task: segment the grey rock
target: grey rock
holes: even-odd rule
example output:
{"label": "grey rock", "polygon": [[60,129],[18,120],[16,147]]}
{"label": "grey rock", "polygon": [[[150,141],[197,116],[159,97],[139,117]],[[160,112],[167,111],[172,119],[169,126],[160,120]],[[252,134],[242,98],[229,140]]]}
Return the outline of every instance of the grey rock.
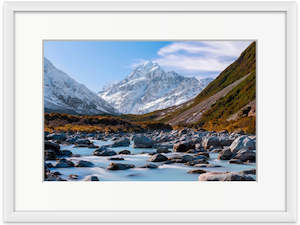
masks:
{"label": "grey rock", "polygon": [[73,162],[68,160],[64,158],[62,158],[62,160],[61,158],[55,166],[55,168],[66,168],[73,167],[75,166]]}
{"label": "grey rock", "polygon": [[132,164],[128,164],[116,163],[112,163],[106,168],[109,170],[126,170],[132,168],[136,167]]}
{"label": "grey rock", "polygon": [[202,145],[204,148],[205,149],[209,149],[211,147],[216,147],[221,146],[220,142],[218,137],[212,136],[207,136],[209,137],[204,137],[202,140]]}
{"label": "grey rock", "polygon": [[102,150],[98,151],[100,150],[95,150],[93,153],[93,155],[98,156],[113,156],[117,154],[115,151],[108,149],[104,149],[106,150]]}
{"label": "grey rock", "polygon": [[256,160],[256,153],[253,151],[245,150],[241,149],[243,150],[238,151],[237,155],[233,158],[235,159],[242,160],[240,161],[247,162],[245,161],[255,162]]}
{"label": "grey rock", "polygon": [[223,172],[208,172],[200,175],[198,179],[200,181],[256,181],[251,177],[246,175],[242,175],[237,173]]}
{"label": "grey rock", "polygon": [[49,141],[44,141],[44,149],[47,150],[52,150],[57,154],[61,153],[60,152],[60,145],[56,143]]}
{"label": "grey rock", "polygon": [[219,153],[218,158],[220,160],[230,160],[234,155],[231,151],[230,149],[225,149],[223,150]]}
{"label": "grey rock", "polygon": [[143,135],[137,135],[133,137],[133,147],[136,148],[152,148],[154,144],[153,140]]}
{"label": "grey rock", "polygon": [[64,133],[54,133],[47,135],[47,139],[49,140],[64,141],[67,139],[66,134]]}
{"label": "grey rock", "polygon": [[255,150],[256,148],[256,144],[255,140],[251,139],[248,137],[244,135],[245,136],[241,136],[237,138],[236,138],[230,146],[230,150],[234,153],[237,153],[239,150],[244,149],[251,150]]}
{"label": "grey rock", "polygon": [[94,164],[91,162],[83,160],[80,160],[76,165],[76,167],[94,167]]}
{"label": "grey rock", "polygon": [[202,174],[207,172],[207,171],[199,169],[194,169],[196,170],[190,170],[186,173],[193,174]]}
{"label": "grey rock", "polygon": [[75,141],[75,144],[78,145],[82,144],[83,145],[90,145],[91,143],[92,142],[88,139],[79,139]]}
{"label": "grey rock", "polygon": [[156,154],[152,156],[148,161],[153,162],[161,162],[169,160],[168,159],[165,155],[161,154]]}
{"label": "grey rock", "polygon": [[132,153],[128,150],[123,150],[119,152],[119,154],[128,155],[130,155]]}
{"label": "grey rock", "polygon": [[61,152],[61,156],[66,157],[71,157],[72,156],[72,152],[69,150],[62,150]]}
{"label": "grey rock", "polygon": [[114,142],[111,146],[112,147],[126,147],[130,145],[130,141],[129,138],[123,138],[119,139],[115,141]]}
{"label": "grey rock", "polygon": [[147,164],[139,168],[146,168],[153,169],[158,168],[158,166],[154,164],[150,164],[152,163],[148,164]]}
{"label": "grey rock", "polygon": [[45,150],[44,153],[44,159],[47,160],[56,160],[57,156],[58,155],[54,152],[56,151],[50,150]]}
{"label": "grey rock", "polygon": [[173,147],[173,151],[176,152],[186,152],[191,149],[194,149],[195,147],[195,145],[191,142],[182,142],[175,144]]}

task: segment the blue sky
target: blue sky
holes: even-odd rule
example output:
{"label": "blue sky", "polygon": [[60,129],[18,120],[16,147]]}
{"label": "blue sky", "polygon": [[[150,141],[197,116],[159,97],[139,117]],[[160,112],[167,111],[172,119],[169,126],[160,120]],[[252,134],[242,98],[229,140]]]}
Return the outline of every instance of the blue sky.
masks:
{"label": "blue sky", "polygon": [[178,41],[174,42],[164,41],[44,41],[44,56],[48,58],[57,68],[65,72],[79,82],[85,84],[87,87],[96,92],[100,91],[105,85],[122,80],[138,65],[143,63],[148,60],[156,62],[163,67],[166,71],[173,70],[185,76],[208,77],[215,77],[224,69],[234,61],[240,54],[252,41]]}

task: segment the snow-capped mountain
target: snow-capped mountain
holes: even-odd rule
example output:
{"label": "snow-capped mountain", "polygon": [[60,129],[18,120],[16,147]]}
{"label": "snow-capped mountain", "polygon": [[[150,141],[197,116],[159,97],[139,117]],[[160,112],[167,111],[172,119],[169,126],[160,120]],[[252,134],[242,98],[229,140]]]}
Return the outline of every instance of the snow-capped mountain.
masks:
{"label": "snow-capped mountain", "polygon": [[91,115],[98,114],[118,114],[117,110],[104,100],[95,93],[90,90],[84,85],[79,83],[70,77],[70,76],[56,68],[48,59],[44,58],[44,104],[45,112],[55,112],[77,114]]}
{"label": "snow-capped mountain", "polygon": [[202,83],[197,79],[193,77],[185,77],[180,75],[175,72],[166,72],[156,63],[148,61],[139,66],[127,77],[123,80],[106,88],[98,93],[100,97],[101,97],[122,113],[127,114],[142,114],[176,105],[180,104],[189,100],[196,96],[205,87],[207,82]]}
{"label": "snow-capped mountain", "polygon": [[209,83],[213,81],[214,79],[209,77],[205,78],[198,77],[196,78],[200,81],[201,85],[202,86],[206,87]]}

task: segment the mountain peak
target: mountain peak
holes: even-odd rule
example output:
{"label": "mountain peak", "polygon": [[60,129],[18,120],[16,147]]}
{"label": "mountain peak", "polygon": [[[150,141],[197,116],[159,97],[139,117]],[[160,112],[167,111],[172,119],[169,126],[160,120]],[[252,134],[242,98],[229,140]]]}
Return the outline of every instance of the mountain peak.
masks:
{"label": "mountain peak", "polygon": [[150,60],[149,60],[147,61],[146,61],[142,64],[136,67],[133,71],[128,77],[130,79],[134,79],[143,77],[147,77],[147,76],[151,75],[151,77],[158,75],[162,73],[163,73],[163,71],[159,65],[159,64],[154,62]]}
{"label": "mountain peak", "polygon": [[122,113],[139,114],[147,113],[156,110],[161,109],[180,104],[196,96],[205,86],[195,78],[189,77],[185,77],[173,71],[166,72],[160,67],[158,63],[150,61],[146,61],[134,69],[130,75],[120,82],[109,87],[98,93],[100,97],[105,100]]}
{"label": "mountain peak", "polygon": [[151,66],[149,67],[153,66],[154,63],[150,60],[148,60],[144,62],[143,65],[144,67],[148,67]]}
{"label": "mountain peak", "polygon": [[137,67],[137,69],[146,71],[147,72],[155,71],[156,70],[161,69],[159,64],[150,60],[146,61],[144,63]]}

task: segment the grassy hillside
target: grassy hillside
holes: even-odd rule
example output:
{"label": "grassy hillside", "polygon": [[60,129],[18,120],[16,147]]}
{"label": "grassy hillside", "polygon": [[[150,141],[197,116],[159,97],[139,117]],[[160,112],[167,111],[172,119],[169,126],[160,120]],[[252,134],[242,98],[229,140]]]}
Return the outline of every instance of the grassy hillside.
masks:
{"label": "grassy hillside", "polygon": [[210,96],[211,96],[221,90],[235,81],[256,70],[256,43],[254,42],[248,46],[247,49],[245,49],[237,60],[229,66],[212,82],[195,98],[195,103],[196,103]]}
{"label": "grassy hillside", "polygon": [[230,91],[226,96],[220,99],[214,104],[212,106],[209,110],[204,113],[200,121],[198,122],[202,122],[204,123],[209,121],[210,120],[226,119],[231,115],[235,113],[250,102],[254,100],[255,100],[256,94],[256,76],[255,72],[251,72],[253,73],[237,86]]}
{"label": "grassy hillside", "polygon": [[[224,88],[231,84],[250,73],[256,71],[256,44],[257,43],[253,42],[244,50],[238,59],[229,66],[213,81],[203,90],[201,92],[198,96],[192,100],[184,104],[176,110],[172,110],[168,113],[162,118],[159,120],[162,122],[167,122],[189,109],[196,106],[197,104],[215,94]],[[152,115],[157,115],[161,114],[161,111],[157,111],[152,113]],[[169,111],[167,109],[163,111]]]}
{"label": "grassy hillside", "polygon": [[237,86],[230,91],[227,95],[217,101],[209,110],[204,113],[202,117],[195,125],[197,127],[202,127],[206,129],[213,130],[224,130],[222,129],[233,130],[239,128],[243,129],[246,133],[255,133],[255,118],[239,118],[235,121],[226,121],[230,116],[238,112],[251,101],[255,100],[256,96],[256,73],[252,72],[246,79]]}

